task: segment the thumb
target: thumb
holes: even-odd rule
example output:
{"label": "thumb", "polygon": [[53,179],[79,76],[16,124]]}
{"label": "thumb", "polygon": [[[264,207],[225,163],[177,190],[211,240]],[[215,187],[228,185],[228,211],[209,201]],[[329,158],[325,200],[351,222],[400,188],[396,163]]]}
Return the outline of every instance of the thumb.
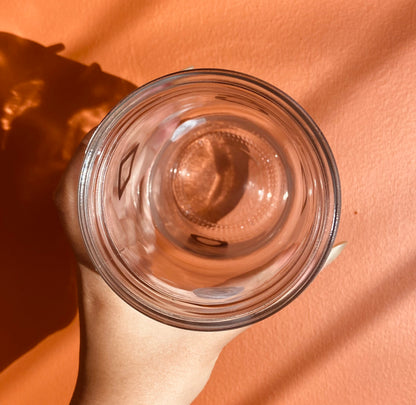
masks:
{"label": "thumb", "polygon": [[93,129],[85,136],[78,147],[60,181],[54,195],[54,201],[58,211],[63,227],[72,246],[78,262],[83,265],[89,268],[93,268],[92,264],[85,246],[83,240],[78,218],[78,188],[79,178],[87,145],[93,134],[95,129]]}

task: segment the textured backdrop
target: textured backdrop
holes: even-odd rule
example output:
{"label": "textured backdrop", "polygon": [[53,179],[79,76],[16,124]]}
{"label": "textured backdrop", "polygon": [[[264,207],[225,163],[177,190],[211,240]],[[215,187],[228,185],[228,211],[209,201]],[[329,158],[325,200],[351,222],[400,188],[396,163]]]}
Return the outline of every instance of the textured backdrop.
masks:
{"label": "textured backdrop", "polygon": [[0,403],[10,405],[67,405],[75,382],[77,367],[78,331],[72,255],[58,225],[51,201],[52,192],[80,137],[132,88],[167,73],[191,66],[233,69],[251,74],[272,83],[292,96],[310,113],[327,137],[338,163],[343,195],[341,222],[337,240],[348,240],[348,246],[333,264],[322,272],[303,294],[281,312],[247,330],[222,352],[208,385],[193,404],[255,405],[412,404],[416,403],[416,191],[416,1],[319,0],[217,1],[156,0],[152,1],[74,0],[0,1],[0,103],[0,176],[1,182],[0,243]]}

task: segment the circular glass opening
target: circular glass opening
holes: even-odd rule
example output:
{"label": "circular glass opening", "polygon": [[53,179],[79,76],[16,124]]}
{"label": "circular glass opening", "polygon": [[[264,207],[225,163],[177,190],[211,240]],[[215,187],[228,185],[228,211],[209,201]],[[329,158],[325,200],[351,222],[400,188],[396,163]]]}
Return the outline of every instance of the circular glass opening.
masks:
{"label": "circular glass opening", "polygon": [[162,322],[189,329],[216,330],[238,327],[260,320],[282,308],[304,289],[323,265],[334,240],[340,209],[340,185],[334,160],[324,137],[308,115],[283,92],[253,77],[230,71],[203,69],[180,72],[161,78],[140,88],[117,106],[97,128],[88,146],[79,184],[79,209],[82,234],[94,265],[113,290],[136,309]]}

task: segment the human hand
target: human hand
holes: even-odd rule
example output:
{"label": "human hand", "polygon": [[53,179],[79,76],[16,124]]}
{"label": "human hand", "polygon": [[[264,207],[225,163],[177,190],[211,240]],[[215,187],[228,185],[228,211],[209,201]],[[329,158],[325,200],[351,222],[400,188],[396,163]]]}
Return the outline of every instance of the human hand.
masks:
{"label": "human hand", "polygon": [[85,149],[92,131],[84,139],[70,163],[56,192],[55,199],[64,227],[74,250],[79,266],[80,357],[79,374],[71,405],[86,404],[116,404],[120,405],[135,404],[167,404],[171,405],[188,404],[196,397],[206,384],[216,361],[223,347],[244,329],[215,332],[202,332],[179,329],[158,322],[147,317],[128,305],[114,293],[94,269],[84,245],[78,220],[77,203],[78,178],[84,157]]}

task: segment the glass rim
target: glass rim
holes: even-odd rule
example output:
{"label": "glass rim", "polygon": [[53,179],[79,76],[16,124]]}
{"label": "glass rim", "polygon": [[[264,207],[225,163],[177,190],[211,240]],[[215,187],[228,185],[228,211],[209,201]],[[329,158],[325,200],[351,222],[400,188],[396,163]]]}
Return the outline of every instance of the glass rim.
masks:
{"label": "glass rim", "polygon": [[[137,310],[154,319],[170,325],[186,329],[205,331],[225,330],[237,328],[254,323],[266,318],[286,306],[302,293],[317,275],[325,263],[335,239],[339,223],[341,208],[341,191],[339,175],[334,157],[326,139],[317,125],[310,116],[294,99],[278,88],[264,81],[253,76],[230,70],[220,69],[190,69],[169,74],[153,80],[138,88],[125,98],[110,111],[95,130],[86,148],[84,161],[81,170],[78,186],[78,216],[83,240],[94,267],[112,289],[125,301]],[[236,79],[245,84],[251,92],[259,91],[263,94],[269,94],[287,104],[300,118],[302,122],[297,122],[303,127],[307,127],[313,134],[315,142],[318,142],[322,156],[328,166],[331,178],[331,187],[330,191],[333,198],[333,216],[327,220],[331,225],[326,233],[326,245],[320,260],[309,274],[306,280],[294,290],[287,291],[284,299],[252,313],[236,317],[191,320],[175,315],[173,316],[164,310],[156,310],[145,304],[137,302],[137,297],[133,297],[131,292],[117,281],[106,268],[105,260],[101,257],[97,248],[97,240],[90,228],[88,193],[92,181],[91,175],[97,152],[114,125],[129,111],[141,102],[140,97],[150,90],[150,95],[157,94],[159,85],[171,83],[180,80],[192,82],[198,79],[209,83],[209,78]],[[296,119],[290,111],[291,119]]]}

